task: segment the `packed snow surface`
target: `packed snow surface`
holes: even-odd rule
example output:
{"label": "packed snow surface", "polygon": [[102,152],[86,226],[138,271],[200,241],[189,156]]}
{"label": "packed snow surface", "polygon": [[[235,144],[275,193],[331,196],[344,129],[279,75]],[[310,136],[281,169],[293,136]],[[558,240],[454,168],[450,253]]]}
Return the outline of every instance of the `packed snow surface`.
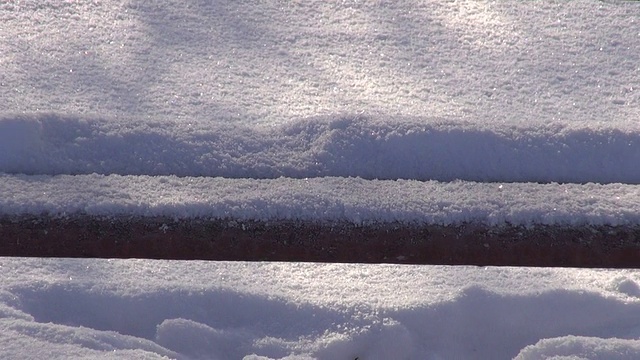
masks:
{"label": "packed snow surface", "polygon": [[196,121],[272,125],[300,118],[344,112],[360,112],[463,119],[480,125],[508,123],[529,126],[537,124],[637,124],[640,101],[638,87],[640,72],[639,4],[632,1],[490,1],[343,0],[321,1],[201,1],[165,0],[161,3],[143,0],[74,1],[26,0],[0,3],[0,64],[0,110],[20,113],[53,112],[62,114],[151,119],[157,123],[176,121],[186,124]]}
{"label": "packed snow surface", "polygon": [[[423,1],[419,0],[267,1],[26,0],[0,2],[0,207],[1,215],[86,213],[96,215],[128,214],[276,219],[425,222],[444,224],[459,222],[628,225],[639,223],[640,145],[640,3],[633,1]],[[640,358],[640,274],[636,271],[374,265],[250,263],[0,258],[0,358],[239,359],[633,359]]]}

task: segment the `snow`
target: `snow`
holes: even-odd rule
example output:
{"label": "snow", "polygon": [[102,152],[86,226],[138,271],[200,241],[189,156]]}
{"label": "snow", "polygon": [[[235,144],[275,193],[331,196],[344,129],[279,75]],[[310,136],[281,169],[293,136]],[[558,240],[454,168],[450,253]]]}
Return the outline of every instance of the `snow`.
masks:
{"label": "snow", "polygon": [[284,178],[270,179],[237,179],[200,177],[92,175],[36,175],[0,175],[0,192],[8,195],[0,199],[0,213],[7,215],[52,214],[84,214],[101,217],[124,215],[135,215],[181,219],[190,218],[207,218],[253,220],[291,220],[349,222],[355,224],[388,223],[403,223],[448,225],[474,222],[495,225],[511,224],[516,225],[634,225],[640,223],[640,196],[638,186],[622,184],[556,184],[447,182],[405,180],[389,181],[334,177],[299,179]]}
{"label": "snow", "polygon": [[408,117],[373,115],[336,115],[292,120],[286,124],[266,128],[212,122],[159,122],[155,120],[109,119],[41,114],[37,115],[7,115],[0,119],[0,150],[9,155],[0,158],[0,171],[8,173],[43,174],[92,174],[205,176],[235,178],[306,178],[327,176],[358,177],[368,179],[463,180],[481,182],[588,182],[640,184],[640,176],[640,133],[640,125],[564,125],[560,124],[532,125],[475,124],[467,122],[424,117]]}
{"label": "snow", "polygon": [[[448,224],[463,223],[637,226],[640,218],[640,109],[640,4],[633,1],[383,1],[150,1],[130,0],[84,1],[29,0],[0,2],[0,215],[6,217],[34,214],[111,216],[122,215],[328,221]],[[0,358],[203,359],[634,359],[640,357],[640,274],[635,270],[518,268],[125,260],[0,258]]]}
{"label": "snow", "polygon": [[558,269],[285,263],[192,262],[132,260],[0,258],[3,277],[0,293],[0,357],[5,358],[77,358],[282,359],[333,359],[337,358],[394,359],[504,358],[533,359],[549,358],[632,359],[639,355],[640,279],[637,271],[615,270]]}
{"label": "snow", "polygon": [[1,4],[3,72],[0,76],[0,110],[32,113],[36,111],[116,117],[137,117],[165,121],[191,122],[195,119],[270,125],[304,117],[344,112],[380,112],[384,114],[425,115],[462,119],[481,124],[489,122],[531,123],[635,123],[640,99],[637,90],[638,66],[637,6],[634,2],[582,0],[569,3],[550,1],[519,4],[513,1],[327,1],[284,2],[280,1],[165,1],[162,5],[147,1],[124,0],[65,2],[28,0]]}
{"label": "snow", "polygon": [[640,305],[638,272],[625,270],[598,270],[374,265],[278,263],[178,262],[171,261],[70,259],[5,259],[0,262],[5,278],[2,285],[1,353],[3,358],[14,358],[28,349],[26,357],[71,358],[75,357],[124,358],[171,358],[252,359],[276,358],[299,359],[390,359],[512,358],[535,359],[568,356],[596,359],[630,359],[638,356]]}

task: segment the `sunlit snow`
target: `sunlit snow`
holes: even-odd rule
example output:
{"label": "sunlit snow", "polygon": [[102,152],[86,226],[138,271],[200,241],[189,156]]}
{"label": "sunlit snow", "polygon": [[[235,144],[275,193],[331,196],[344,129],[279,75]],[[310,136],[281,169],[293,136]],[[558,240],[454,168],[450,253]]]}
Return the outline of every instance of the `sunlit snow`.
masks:
{"label": "sunlit snow", "polygon": [[[165,1],[127,0],[85,1],[29,0],[0,2],[0,213],[4,218],[28,213],[238,218],[448,224],[472,221],[489,224],[634,225],[640,224],[640,3],[635,1],[383,1]],[[333,264],[0,258],[0,358],[7,359],[330,359],[640,359],[640,272],[629,270],[598,270]]]}

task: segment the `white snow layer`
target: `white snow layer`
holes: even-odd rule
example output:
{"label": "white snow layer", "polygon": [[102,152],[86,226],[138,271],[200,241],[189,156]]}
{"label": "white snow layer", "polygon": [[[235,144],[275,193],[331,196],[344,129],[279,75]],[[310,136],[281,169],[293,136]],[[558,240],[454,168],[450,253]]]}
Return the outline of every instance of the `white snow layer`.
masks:
{"label": "white snow layer", "polygon": [[449,181],[459,179],[469,181],[611,183],[640,184],[640,125],[557,125],[506,125],[498,123],[477,124],[421,117],[341,115],[308,118],[270,127],[241,125],[216,122],[165,122],[129,119],[99,119],[51,115],[20,115],[0,117],[0,172],[34,174],[76,174],[165,175],[243,178],[272,178],[279,177],[306,178],[323,176],[360,177],[368,179],[408,179]]}
{"label": "white snow layer", "polygon": [[64,175],[52,176],[0,175],[0,193],[6,194],[0,199],[0,213],[10,215],[47,214],[85,214],[101,216],[125,215],[162,216],[177,218],[209,218],[255,220],[347,221],[356,224],[387,223],[391,222],[446,225],[473,222],[495,225],[511,224],[522,225],[544,224],[563,225],[634,225],[640,223],[640,195],[638,186],[619,184],[583,184],[476,183],[457,181],[447,183],[404,180],[388,181],[333,177],[302,179],[279,178],[258,180],[197,177],[94,175]]}
{"label": "white snow layer", "polygon": [[0,356],[4,359],[22,358],[179,359],[475,359],[636,359],[640,354],[640,273],[624,270],[597,270],[378,265],[202,262],[78,259],[0,259],[3,278],[0,294]]}
{"label": "white snow layer", "polygon": [[[0,169],[0,210],[4,214],[62,213],[117,214],[259,218],[345,219],[358,223],[373,221],[427,221],[436,223],[475,220],[491,223],[638,224],[640,171],[640,3],[633,1],[356,1],[181,1],[112,0],[98,1],[25,0],[0,2]],[[375,265],[190,262],[124,260],[0,259],[0,358],[205,359],[640,359],[640,275],[635,271]]]}
{"label": "white snow layer", "polygon": [[640,101],[639,6],[634,1],[476,1],[356,0],[306,1],[252,0],[191,1],[167,0],[160,3],[141,0],[75,1],[27,0],[0,2],[0,65],[0,108],[2,112],[29,113],[45,111],[62,114],[151,119],[157,123],[177,121],[185,124],[196,121],[272,125],[310,116],[357,112],[442,117],[485,125],[489,123],[542,124],[637,124]]}

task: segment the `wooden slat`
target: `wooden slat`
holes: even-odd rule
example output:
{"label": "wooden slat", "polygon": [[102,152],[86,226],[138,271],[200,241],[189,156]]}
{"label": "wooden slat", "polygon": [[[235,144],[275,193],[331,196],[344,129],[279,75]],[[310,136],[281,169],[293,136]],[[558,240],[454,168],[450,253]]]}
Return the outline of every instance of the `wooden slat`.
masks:
{"label": "wooden slat", "polygon": [[494,227],[478,224],[464,224],[455,226],[390,224],[359,226],[346,223],[320,223],[285,221],[274,222],[203,219],[176,220],[163,218],[133,217],[103,218],[84,216],[61,217],[33,216],[29,217],[5,217],[0,220],[0,256],[98,258],[132,258],[200,260],[268,261],[376,263],[522,266],[640,268],[640,226],[611,227],[607,226],[585,226],[569,227],[540,225],[531,227],[509,226]]}

